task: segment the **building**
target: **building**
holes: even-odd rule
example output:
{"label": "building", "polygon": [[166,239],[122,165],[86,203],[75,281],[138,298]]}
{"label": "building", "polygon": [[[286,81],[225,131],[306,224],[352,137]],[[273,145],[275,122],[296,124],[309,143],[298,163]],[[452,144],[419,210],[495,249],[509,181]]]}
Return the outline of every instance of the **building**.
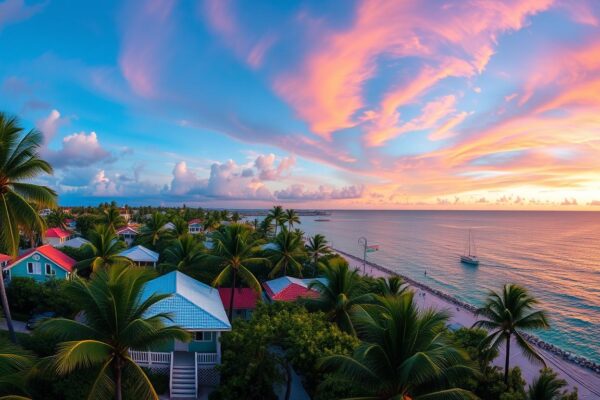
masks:
{"label": "building", "polygon": [[169,313],[172,319],[164,323],[181,327],[192,334],[192,341],[186,343],[175,340],[147,351],[130,351],[134,361],[142,366],[157,369],[168,369],[170,378],[171,398],[178,397],[196,398],[199,386],[216,384],[218,380],[218,373],[215,368],[221,361],[221,351],[220,336],[222,332],[231,331],[231,326],[217,290],[178,271],[174,271],[150,281],[145,287],[142,296],[142,302],[154,294],[166,294],[170,296],[161,300],[149,308],[144,316],[149,317],[162,313]]}
{"label": "building", "polygon": [[65,221],[64,222],[67,228],[72,231],[76,230],[77,226],[76,220],[74,219],[65,219]]}
{"label": "building", "polygon": [[[236,288],[235,290],[233,304],[233,317],[240,317],[244,319],[249,319],[257,304],[257,301],[260,295],[250,288]],[[229,307],[231,295],[231,288],[220,288],[218,289],[221,300],[226,311],[229,310]]]}
{"label": "building", "polygon": [[79,248],[85,245],[90,243],[89,241],[81,237],[74,237],[64,242],[61,245],[55,246],[60,248],[62,247],[66,247]]}
{"label": "building", "polygon": [[188,222],[188,232],[191,234],[197,234],[202,232],[202,223],[200,219],[193,219]]}
{"label": "building", "polygon": [[47,244],[27,251],[19,257],[13,262],[5,266],[6,278],[9,280],[16,277],[24,277],[31,278],[39,282],[43,282],[52,279],[68,279],[73,271],[76,261],[52,246]]}
{"label": "building", "polygon": [[4,271],[4,268],[7,266],[12,259],[13,258],[8,255],[0,253],[0,270],[2,270],[3,272],[3,278],[6,279],[8,278],[8,271]]}
{"label": "building", "polygon": [[58,228],[50,228],[45,232],[44,239],[44,244],[48,244],[54,246],[61,246],[65,242],[71,238],[72,232]]}
{"label": "building", "polygon": [[175,230],[176,228],[175,224],[171,222],[167,222],[162,226],[161,230]]}
{"label": "building", "polygon": [[123,207],[119,209],[119,213],[122,218],[128,223],[130,221],[131,217],[130,210],[127,208]]}
{"label": "building", "polygon": [[128,247],[132,245],[136,238],[139,233],[137,229],[132,226],[128,225],[124,227],[117,230],[116,233],[119,237],[122,240],[126,243]]}
{"label": "building", "polygon": [[140,245],[136,245],[119,253],[120,256],[126,257],[133,261],[136,266],[146,266],[155,267],[159,259],[159,254],[145,247]]}
{"label": "building", "polygon": [[327,281],[323,278],[305,279],[296,278],[288,276],[284,276],[276,279],[264,282],[263,285],[268,300],[273,301],[285,301],[292,302],[297,300],[300,298],[314,298],[319,296],[319,292],[314,289],[309,289],[309,285],[316,280],[318,280],[324,283]]}

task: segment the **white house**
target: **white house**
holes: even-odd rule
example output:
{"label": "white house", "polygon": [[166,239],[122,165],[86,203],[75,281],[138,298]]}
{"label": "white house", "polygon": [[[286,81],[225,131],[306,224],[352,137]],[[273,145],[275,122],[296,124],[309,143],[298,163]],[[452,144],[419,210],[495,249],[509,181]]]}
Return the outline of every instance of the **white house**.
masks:
{"label": "white house", "polygon": [[200,219],[193,219],[188,222],[188,232],[191,234],[197,234],[202,232],[202,223]]}
{"label": "white house", "polygon": [[133,261],[135,265],[140,266],[149,266],[156,267],[159,258],[159,254],[145,247],[140,245],[136,245],[119,253],[119,255],[126,257]]}
{"label": "white house", "polygon": [[81,237],[74,237],[70,239],[55,247],[66,247],[79,248],[85,245],[90,243],[89,241]]}
{"label": "white house", "polygon": [[129,225],[126,226],[122,228],[121,228],[116,232],[119,237],[128,245],[126,246],[131,246],[135,240],[135,239],[139,233],[136,228],[133,227]]}
{"label": "white house", "polygon": [[58,228],[49,228],[45,233],[45,237],[43,241],[45,244],[49,244],[55,247],[60,247],[68,240],[72,237],[72,232]]}

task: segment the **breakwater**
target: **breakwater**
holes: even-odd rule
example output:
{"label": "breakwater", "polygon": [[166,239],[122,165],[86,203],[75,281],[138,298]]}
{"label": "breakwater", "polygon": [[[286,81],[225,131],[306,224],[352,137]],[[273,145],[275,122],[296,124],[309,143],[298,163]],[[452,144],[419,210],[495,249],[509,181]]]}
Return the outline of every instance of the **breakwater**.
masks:
{"label": "breakwater", "polygon": [[[528,342],[539,348],[552,353],[569,362],[580,366],[596,373],[600,375],[600,364],[583,357],[564,350],[550,343],[545,342],[536,336],[525,333],[521,334]],[[430,293],[470,312],[474,313],[478,310],[474,305],[464,302],[448,294],[421,283],[374,262],[366,261],[366,265],[376,269],[386,274],[398,276],[410,285]],[[336,252],[344,256],[358,261],[362,263],[363,261],[361,258],[337,249],[332,249]]]}

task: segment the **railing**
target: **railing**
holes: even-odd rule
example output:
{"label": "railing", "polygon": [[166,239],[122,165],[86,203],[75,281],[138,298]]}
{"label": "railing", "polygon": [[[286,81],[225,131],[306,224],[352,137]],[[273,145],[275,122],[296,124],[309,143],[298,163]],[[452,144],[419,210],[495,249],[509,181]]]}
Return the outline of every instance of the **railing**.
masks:
{"label": "railing", "polygon": [[170,359],[169,378],[169,394],[172,398],[173,384],[173,364],[174,360],[173,353],[172,351],[170,354]]}
{"label": "railing", "polygon": [[198,398],[198,357],[199,353],[194,353],[195,355],[195,361],[194,365],[195,377],[194,375],[195,381],[195,398]]}
{"label": "railing", "polygon": [[157,352],[145,351],[129,350],[129,354],[133,361],[139,364],[146,364],[150,366],[154,364],[168,364],[172,362],[172,353],[168,352]]}
{"label": "railing", "polygon": [[196,353],[196,363],[197,365],[204,364],[216,364],[218,359],[217,354],[218,353]]}

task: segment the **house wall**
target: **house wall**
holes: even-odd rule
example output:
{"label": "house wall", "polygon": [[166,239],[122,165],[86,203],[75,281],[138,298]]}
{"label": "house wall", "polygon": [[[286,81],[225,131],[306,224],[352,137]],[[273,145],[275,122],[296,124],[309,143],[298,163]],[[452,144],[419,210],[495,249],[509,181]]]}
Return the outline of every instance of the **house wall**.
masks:
{"label": "house wall", "polygon": [[188,351],[192,352],[209,353],[213,353],[217,352],[217,332],[211,332],[212,338],[210,341],[202,342],[204,341],[195,341],[193,338],[188,344]]}
{"label": "house wall", "polygon": [[[39,282],[43,282],[50,279],[68,279],[69,273],[60,267],[54,262],[43,255],[38,253],[35,253],[17,262],[14,266],[9,269],[11,279],[17,277],[24,277],[31,278]],[[27,263],[40,263],[40,274],[29,274],[27,268]],[[46,264],[50,264],[55,272],[55,275],[46,275]],[[38,260],[34,260],[34,256],[39,256]]]}
{"label": "house wall", "polygon": [[44,241],[45,244],[49,244],[53,246],[54,247],[58,246],[65,242],[68,238],[62,238],[50,237],[46,237]]}

